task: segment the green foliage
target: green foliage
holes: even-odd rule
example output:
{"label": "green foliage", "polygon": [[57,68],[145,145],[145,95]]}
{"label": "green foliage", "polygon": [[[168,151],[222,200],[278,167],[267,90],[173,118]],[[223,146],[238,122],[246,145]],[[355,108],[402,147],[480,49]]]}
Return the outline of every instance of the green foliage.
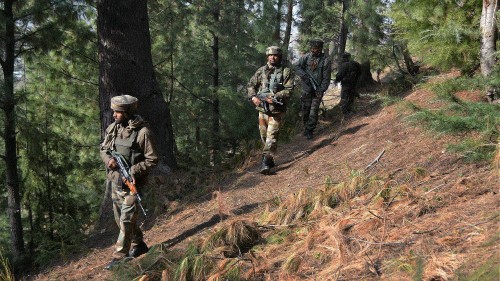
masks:
{"label": "green foliage", "polygon": [[481,0],[456,1],[448,0],[438,2],[430,0],[397,0],[392,4],[390,15],[394,21],[393,25],[396,31],[396,38],[407,42],[411,53],[418,56],[424,63],[442,70],[447,70],[456,66],[464,71],[470,71],[479,61],[480,34],[479,29],[479,20],[481,13]]}
{"label": "green foliage", "polygon": [[440,99],[447,105],[436,110],[423,109],[415,106],[413,107],[414,113],[408,117],[410,121],[424,126],[430,130],[442,134],[453,134],[478,133],[478,136],[474,137],[463,138],[462,142],[458,144],[450,144],[449,149],[454,152],[462,152],[467,160],[477,161],[491,159],[494,154],[495,147],[493,144],[500,134],[498,129],[500,125],[500,118],[498,114],[500,108],[498,104],[491,104],[479,102],[473,102],[463,101],[454,94],[459,91],[479,89],[482,88],[480,80],[469,78],[458,78],[437,85],[432,88]]}
{"label": "green foliage", "polygon": [[384,10],[386,7],[382,0],[355,0],[351,2],[348,12],[347,22],[349,26],[348,28],[351,33],[351,44],[352,51],[355,55],[356,59],[362,62],[369,61],[375,61],[374,65],[383,68],[385,60],[389,53],[389,50],[386,44],[387,40],[387,34],[383,31],[384,21],[387,21]]}
{"label": "green foliage", "polygon": [[498,255],[494,255],[489,258],[475,270],[467,274],[462,272],[460,269],[457,274],[458,280],[463,281],[492,281],[500,279],[500,267],[498,263]]}

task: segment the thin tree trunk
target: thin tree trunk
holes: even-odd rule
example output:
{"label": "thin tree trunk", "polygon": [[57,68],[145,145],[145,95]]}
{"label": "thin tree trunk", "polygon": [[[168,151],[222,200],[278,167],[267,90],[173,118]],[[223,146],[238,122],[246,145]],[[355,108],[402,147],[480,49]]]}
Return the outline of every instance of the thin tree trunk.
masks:
{"label": "thin tree trunk", "polygon": [[[219,134],[220,130],[220,108],[218,96],[219,82],[219,39],[215,32],[212,31],[213,43],[211,47],[212,49],[212,75],[213,97],[211,105],[212,107],[212,130],[211,135],[210,162],[211,166],[215,166],[218,161],[218,155],[220,148],[219,146],[220,142],[220,138]],[[216,6],[212,14],[215,23],[217,24],[220,19],[220,11],[219,6]]]}
{"label": "thin tree trunk", "polygon": [[273,35],[272,37],[273,41],[278,42],[280,42],[281,38],[280,32],[281,30],[281,21],[282,16],[281,9],[283,5],[283,0],[278,0],[277,3],[277,9],[276,20]]}
{"label": "thin tree trunk", "polygon": [[5,26],[4,34],[5,48],[1,64],[3,70],[4,86],[4,93],[3,100],[0,104],[5,116],[4,127],[5,154],[4,158],[6,165],[6,186],[8,194],[8,207],[7,212],[9,217],[10,229],[10,239],[14,260],[20,260],[25,252],[22,223],[21,218],[21,202],[18,169],[16,138],[16,115],[15,108],[17,103],[14,94],[14,72],[15,50],[15,25],[13,13],[13,0],[5,0],[3,6]]}
{"label": "thin tree trunk", "polygon": [[347,25],[345,21],[346,21],[346,15],[348,7],[348,1],[350,0],[343,0],[342,3],[342,14],[340,28],[339,35],[339,39],[337,55],[337,64],[339,67],[342,63],[342,60],[341,56],[345,51],[347,39],[348,31]]}
{"label": "thin tree trunk", "polygon": [[480,58],[481,72],[483,76],[489,76],[491,73],[496,63],[495,52],[496,54],[496,38],[498,32],[496,22],[496,13],[498,9],[498,0],[483,0],[482,12],[481,17],[480,25],[481,31],[481,41]]}
{"label": "thin tree trunk", "polygon": [[288,51],[290,42],[292,25],[293,23],[293,12],[294,0],[288,0],[287,5],[286,23],[286,27],[284,36],[283,45],[283,49],[287,55],[288,58]]}

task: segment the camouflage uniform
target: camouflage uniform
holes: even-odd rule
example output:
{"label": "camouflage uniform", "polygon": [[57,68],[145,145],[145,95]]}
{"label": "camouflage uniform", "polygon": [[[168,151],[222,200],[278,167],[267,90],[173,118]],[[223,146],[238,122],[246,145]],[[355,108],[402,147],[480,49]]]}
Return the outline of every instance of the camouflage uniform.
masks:
{"label": "camouflage uniform", "polygon": [[361,68],[359,63],[350,59],[350,54],[345,52],[342,56],[342,63],[337,74],[335,79],[335,83],[341,82],[342,88],[341,93],[341,97],[340,106],[343,114],[348,114],[352,112],[352,105],[356,96],[358,95],[356,91],[356,87],[357,81],[359,77]]}
{"label": "camouflage uniform", "polygon": [[[276,103],[268,104],[268,111],[266,112],[262,104],[256,107],[259,112],[259,130],[262,141],[264,145],[263,152],[263,158],[271,162],[273,160],[273,156],[277,149],[277,140],[282,121],[283,116],[286,109],[286,105],[293,90],[294,82],[294,75],[291,69],[280,64],[272,66],[269,62],[266,65],[259,68],[250,80],[247,86],[248,99],[250,100],[254,97],[265,93],[266,97],[271,97],[284,104],[281,105]],[[273,161],[271,167],[275,165]]]}
{"label": "camouflage uniform", "polygon": [[[302,81],[302,92],[301,96],[302,108],[302,117],[305,130],[304,134],[310,139],[317,125],[318,120],[319,108],[323,96],[329,86],[331,73],[331,63],[327,55],[320,51],[317,55],[310,52],[301,57],[295,65],[296,72]],[[323,45],[323,41],[316,39],[310,42],[311,48],[318,48],[322,49]],[[309,76],[307,73],[311,74],[314,79],[319,86],[315,92]]]}
{"label": "camouflage uniform", "polygon": [[[110,150],[116,151],[124,156],[130,166],[130,173],[135,180],[138,188],[148,173],[158,163],[158,158],[154,148],[153,137],[148,125],[141,116],[133,114],[135,108],[132,110],[119,102],[130,102],[130,99],[137,101],[134,97],[128,96],[119,96],[112,99],[112,110],[127,112],[130,116],[123,124],[115,122],[108,126],[105,133],[105,137],[100,149],[100,155],[106,167],[112,158]],[[120,174],[116,169],[112,170],[107,168],[107,181],[111,184],[112,190],[112,194],[113,208],[115,220],[120,230],[113,255],[113,260],[119,260],[129,256],[130,246],[144,245],[147,252],[147,247],[143,241],[143,234],[140,228],[137,224],[138,210],[139,209],[136,203],[136,196],[130,194],[130,190],[122,181]]]}

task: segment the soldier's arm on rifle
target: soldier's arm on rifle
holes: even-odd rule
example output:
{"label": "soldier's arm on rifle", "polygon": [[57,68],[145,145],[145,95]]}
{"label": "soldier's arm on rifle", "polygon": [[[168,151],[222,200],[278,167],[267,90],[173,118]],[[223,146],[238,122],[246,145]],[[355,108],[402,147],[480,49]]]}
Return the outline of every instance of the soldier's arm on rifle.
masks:
{"label": "soldier's arm on rifle", "polygon": [[[100,156],[104,164],[109,168],[110,162],[113,158],[111,155],[110,150],[112,136],[110,136],[110,131],[112,130],[113,124],[111,124],[106,130],[104,139],[100,146]],[[116,167],[116,163],[114,160],[113,162]]]}
{"label": "soldier's arm on rifle", "polygon": [[259,105],[260,101],[257,96],[257,93],[261,83],[260,79],[263,68],[261,66],[251,78],[248,83],[247,86],[247,97],[250,102],[257,106]]}
{"label": "soldier's arm on rifle", "polygon": [[144,159],[133,165],[130,169],[131,174],[134,178],[138,178],[142,177],[151,171],[157,164],[159,159],[155,149],[155,145],[152,132],[147,127],[143,127],[138,133],[137,138],[137,142],[144,155]]}
{"label": "soldier's arm on rifle", "polygon": [[296,64],[294,66],[295,71],[296,75],[302,78],[303,79],[307,79],[306,68],[307,68],[306,61],[306,57],[305,55],[301,57],[300,57]]}
{"label": "soldier's arm on rifle", "polygon": [[287,99],[288,99],[293,92],[294,86],[295,73],[293,69],[291,68],[285,68],[283,72],[283,83],[281,89],[281,90],[276,93],[275,92],[275,96],[278,100]]}

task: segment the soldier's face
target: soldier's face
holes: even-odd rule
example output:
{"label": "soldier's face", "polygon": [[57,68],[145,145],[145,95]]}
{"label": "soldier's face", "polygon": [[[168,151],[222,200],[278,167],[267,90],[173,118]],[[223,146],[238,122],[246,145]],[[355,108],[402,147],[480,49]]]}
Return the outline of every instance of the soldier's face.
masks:
{"label": "soldier's face", "polygon": [[321,54],[322,50],[322,48],[318,47],[312,47],[311,49],[311,53],[315,56],[317,56]]}
{"label": "soldier's face", "polygon": [[113,117],[116,123],[121,123],[125,121],[126,119],[125,113],[120,111],[114,111],[113,113]]}
{"label": "soldier's face", "polygon": [[267,56],[267,61],[272,65],[277,65],[280,61],[280,56],[276,54],[272,54]]}

